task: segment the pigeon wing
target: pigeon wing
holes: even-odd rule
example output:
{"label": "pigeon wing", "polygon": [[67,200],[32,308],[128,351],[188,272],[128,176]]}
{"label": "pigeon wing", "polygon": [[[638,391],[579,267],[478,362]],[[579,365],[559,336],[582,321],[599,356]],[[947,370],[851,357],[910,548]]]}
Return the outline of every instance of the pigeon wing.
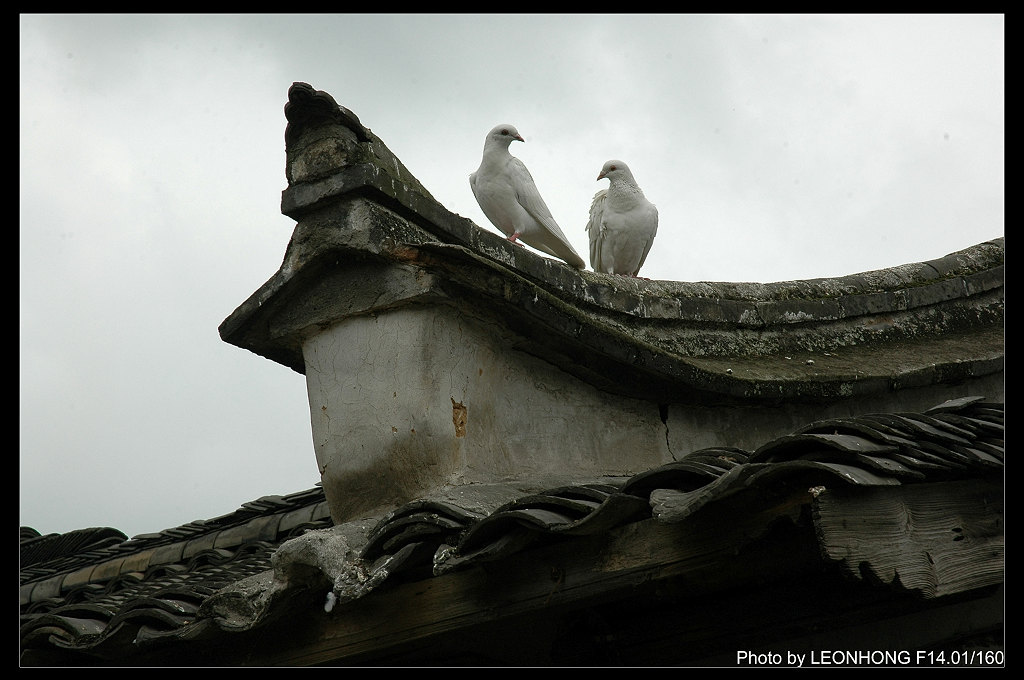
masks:
{"label": "pigeon wing", "polygon": [[585,264],[576,252],[554,219],[549,209],[541,196],[529,171],[519,159],[513,157],[508,166],[516,191],[517,200],[522,207],[542,229],[542,233],[526,243],[563,260],[579,269],[585,268]]}
{"label": "pigeon wing", "polygon": [[648,235],[646,235],[646,242],[644,246],[642,255],[634,275],[638,275],[640,270],[643,266],[651,249],[657,232],[658,224],[658,211],[654,204],[648,203],[647,206],[649,211],[649,215],[645,220],[652,225]]}
{"label": "pigeon wing", "polygon": [[601,252],[604,236],[602,231],[604,210],[607,199],[607,189],[603,189],[595,194],[590,210],[590,218],[586,228],[588,233],[590,248],[590,260],[592,268],[598,272],[603,271]]}

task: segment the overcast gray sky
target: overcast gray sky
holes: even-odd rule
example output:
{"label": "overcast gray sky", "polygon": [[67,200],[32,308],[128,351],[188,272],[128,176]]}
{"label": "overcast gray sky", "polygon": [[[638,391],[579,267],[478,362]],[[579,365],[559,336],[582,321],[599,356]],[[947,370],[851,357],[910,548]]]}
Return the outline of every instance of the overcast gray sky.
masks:
{"label": "overcast gray sky", "polygon": [[585,226],[600,167],[609,158],[625,160],[660,215],[659,234],[642,273],[649,278],[685,281],[778,281],[840,276],[936,258],[1004,234],[1004,18],[1000,15],[21,15],[20,20],[20,523],[46,533],[109,525],[134,536],[220,516],[259,496],[304,491],[318,482],[303,376],[219,339],[217,325],[279,268],[294,222],[279,213],[284,177],[284,107],[291,82],[308,82],[351,110],[398,156],[443,206],[494,232],[469,191],[468,176],[479,164],[484,135],[496,123],[514,123],[527,141],[511,150],[527,164],[561,228],[585,258],[588,251]]}

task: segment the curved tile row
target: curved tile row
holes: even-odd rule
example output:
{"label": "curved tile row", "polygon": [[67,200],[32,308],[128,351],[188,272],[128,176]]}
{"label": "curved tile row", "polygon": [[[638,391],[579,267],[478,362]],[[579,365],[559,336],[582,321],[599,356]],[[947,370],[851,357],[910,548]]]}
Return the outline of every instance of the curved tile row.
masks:
{"label": "curved tile row", "polygon": [[[270,496],[245,504],[237,511],[212,520],[191,523],[159,532],[135,537],[129,540],[117,540],[122,534],[114,530],[105,530],[103,542],[95,542],[78,552],[66,552],[49,559],[37,559],[26,566],[24,560],[20,572],[22,604],[48,598],[58,597],[65,591],[82,584],[109,580],[123,573],[145,572],[149,567],[184,562],[209,549],[231,549],[249,542],[262,541],[276,541],[309,527],[330,525],[330,512],[321,487],[285,496]],[[37,541],[30,538],[21,542],[24,550],[31,550]],[[59,538],[58,534],[42,538]]]}
{"label": "curved tile row", "polygon": [[107,584],[84,584],[65,593],[63,597],[40,601],[23,608],[21,631],[23,646],[35,644],[42,638],[57,646],[75,649],[94,648],[105,643],[128,642],[136,645],[139,635],[152,637],[153,631],[174,632],[195,621],[198,608],[213,593],[242,579],[272,569],[271,559],[277,543],[247,544],[234,551],[221,549],[208,551],[191,559],[188,564],[156,566],[142,574],[123,575]]}
{"label": "curved tile row", "polygon": [[829,460],[854,463],[904,481],[934,481],[986,473],[1002,469],[1004,455],[1003,404],[988,404],[982,397],[969,397],[940,405],[922,413],[888,413],[868,414],[851,419],[819,421],[808,425],[789,436],[778,439],[759,448],[750,458],[750,463],[769,463],[800,459]]}
{"label": "curved tile row", "polygon": [[[114,649],[177,634],[197,622],[198,607],[213,593],[240,580],[272,569],[272,556],[281,543],[309,529],[322,529],[332,524],[321,487],[284,497],[272,495],[244,505],[239,511],[208,522],[194,522],[178,528],[73,554],[55,554],[52,560],[37,560],[30,568],[37,580],[29,580],[21,585],[22,648],[45,645],[78,650]],[[34,539],[30,530],[22,535]]]}

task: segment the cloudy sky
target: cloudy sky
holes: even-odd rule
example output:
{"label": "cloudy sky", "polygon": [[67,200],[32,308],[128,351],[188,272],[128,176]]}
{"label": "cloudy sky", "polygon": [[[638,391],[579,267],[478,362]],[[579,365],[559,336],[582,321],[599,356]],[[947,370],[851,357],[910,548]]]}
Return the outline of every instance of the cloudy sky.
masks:
{"label": "cloudy sky", "polygon": [[20,15],[20,523],[46,533],[109,525],[134,536],[220,516],[257,497],[306,490],[318,482],[303,376],[219,339],[217,325],[279,268],[294,222],[279,212],[284,177],[284,106],[291,83],[305,81],[356,113],[445,207],[495,232],[474,202],[467,178],[479,163],[485,132],[498,123],[514,123],[527,141],[511,150],[527,164],[562,229],[585,258],[587,212],[605,159],[624,159],[660,213],[659,235],[642,274],[655,280],[767,282],[840,276],[939,257],[1004,234],[1004,18],[1000,15],[542,15]]}

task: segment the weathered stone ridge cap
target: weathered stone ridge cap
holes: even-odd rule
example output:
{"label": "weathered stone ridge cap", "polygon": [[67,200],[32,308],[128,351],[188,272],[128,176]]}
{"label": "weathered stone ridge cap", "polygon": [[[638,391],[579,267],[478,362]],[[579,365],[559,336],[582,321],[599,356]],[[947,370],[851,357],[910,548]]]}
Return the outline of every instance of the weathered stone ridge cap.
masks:
{"label": "weathered stone ridge cap", "polygon": [[[937,259],[840,277],[770,283],[647,281],[579,271],[514,245],[437,204],[419,184],[409,185],[400,178],[405,172],[392,172],[375,163],[356,163],[345,166],[330,175],[292,185],[283,193],[282,212],[298,219],[327,201],[350,195],[367,196],[415,223],[419,229],[400,236],[408,243],[447,243],[471,248],[504,265],[514,267],[542,284],[557,287],[581,302],[610,307],[627,314],[644,317],[716,320],[725,310],[735,323],[759,323],[764,311],[777,322],[802,321],[814,316],[814,306],[820,307],[827,317],[834,318],[887,309],[908,308],[971,295],[1002,286],[1004,246],[1002,237]],[[763,303],[777,303],[782,311],[773,316]]]}
{"label": "weathered stone ridge cap", "polygon": [[[873,305],[883,309],[894,304],[903,309],[969,296],[1003,286],[1004,238],[998,238],[933,260],[837,277],[767,283],[695,283],[657,282],[660,294],[694,299],[707,298],[723,301],[741,301],[757,303],[816,302],[845,299],[867,299],[860,296],[899,295],[896,299],[879,298]],[[873,310],[871,301],[858,304],[847,304],[850,316]]]}
{"label": "weathered stone ridge cap", "polygon": [[381,255],[390,247],[454,245],[482,254],[496,264],[514,270],[573,303],[640,318],[722,322],[753,327],[832,320],[911,309],[967,298],[1003,288],[1004,239],[998,238],[934,260],[834,278],[768,283],[691,282],[649,281],[576,270],[516,246],[464,219],[370,164],[360,164],[313,183],[293,186],[285,191],[284,207],[300,219],[322,206],[324,201],[360,196],[384,206],[410,223],[382,235],[370,230],[334,235],[334,246],[366,248]]}
{"label": "weathered stone ridge cap", "polygon": [[907,264],[892,268],[833,278],[767,283],[645,281],[585,272],[581,276],[587,283],[575,292],[579,301],[641,319],[683,320],[756,329],[772,326],[788,326],[836,321],[872,315],[906,312],[945,303],[977,304],[971,300],[995,293],[1000,300],[1003,283],[1003,243],[1002,237],[929,262]]}
{"label": "weathered stone ridge cap", "polygon": [[489,259],[501,267],[511,269],[575,304],[638,318],[728,323],[752,327],[834,320],[913,309],[951,301],[964,300],[1003,288],[1004,238],[997,238],[934,260],[838,277],[769,283],[652,281],[581,271],[514,245],[456,214],[374,166],[365,164],[348,168],[312,184],[291,186],[285,193],[283,209],[300,220],[325,202],[359,195],[375,202],[409,221],[408,228],[398,228],[376,240],[376,233],[338,235],[335,245],[350,248],[352,239],[377,254],[386,254],[387,246],[424,246],[436,249],[445,245],[464,247]]}
{"label": "weathered stone ridge cap", "polygon": [[[297,219],[324,202],[351,194],[370,196],[416,222],[429,236],[409,235],[412,243],[434,240],[473,248],[503,263],[516,266],[528,274],[599,303],[604,296],[599,289],[611,286],[614,298],[636,297],[638,302],[624,311],[641,315],[672,315],[673,304],[643,304],[646,297],[725,301],[757,302],[834,300],[841,297],[916,289],[957,277],[965,280],[963,292],[949,287],[939,295],[970,294],[973,289],[1001,285],[1001,271],[991,276],[992,267],[1001,266],[1004,247],[1001,238],[938,259],[833,278],[773,283],[652,282],[620,279],[602,274],[584,275],[584,287],[565,275],[579,272],[558,262],[503,243],[498,236],[443,208],[375,135],[360,126],[361,136],[339,124],[313,126],[314,117],[303,118],[305,129],[289,132],[294,141],[289,148],[289,186],[283,194],[282,211]],[[536,267],[520,260],[538,260],[555,263],[556,267]],[[908,294],[905,304],[911,306],[919,301]],[[984,271],[991,273],[978,282],[976,275]],[[368,151],[358,148],[369,143]]]}
{"label": "weathered stone ridge cap", "polygon": [[282,212],[299,220],[310,211],[348,195],[365,196],[398,213],[417,227],[393,238],[407,244],[446,243],[470,248],[505,266],[512,267],[543,285],[560,291],[575,303],[593,305],[637,317],[735,323],[744,326],[799,323],[903,310],[969,296],[1002,287],[1004,246],[1002,237],[937,259],[840,277],[770,283],[649,281],[582,272],[514,245],[442,207],[378,138],[362,125],[354,113],[338,105],[331,96],[304,83],[294,83],[286,106],[289,186],[282,194]]}
{"label": "weathered stone ridge cap", "polygon": [[[295,82],[289,90],[289,100],[284,109],[288,123],[285,134],[287,159],[286,176],[290,186],[310,182],[330,176],[339,168],[369,163],[428,198],[429,193],[371,130],[363,126],[356,115],[345,107],[338,105],[330,94],[315,90],[307,83]],[[290,215],[289,209],[283,208],[282,213]]]}

